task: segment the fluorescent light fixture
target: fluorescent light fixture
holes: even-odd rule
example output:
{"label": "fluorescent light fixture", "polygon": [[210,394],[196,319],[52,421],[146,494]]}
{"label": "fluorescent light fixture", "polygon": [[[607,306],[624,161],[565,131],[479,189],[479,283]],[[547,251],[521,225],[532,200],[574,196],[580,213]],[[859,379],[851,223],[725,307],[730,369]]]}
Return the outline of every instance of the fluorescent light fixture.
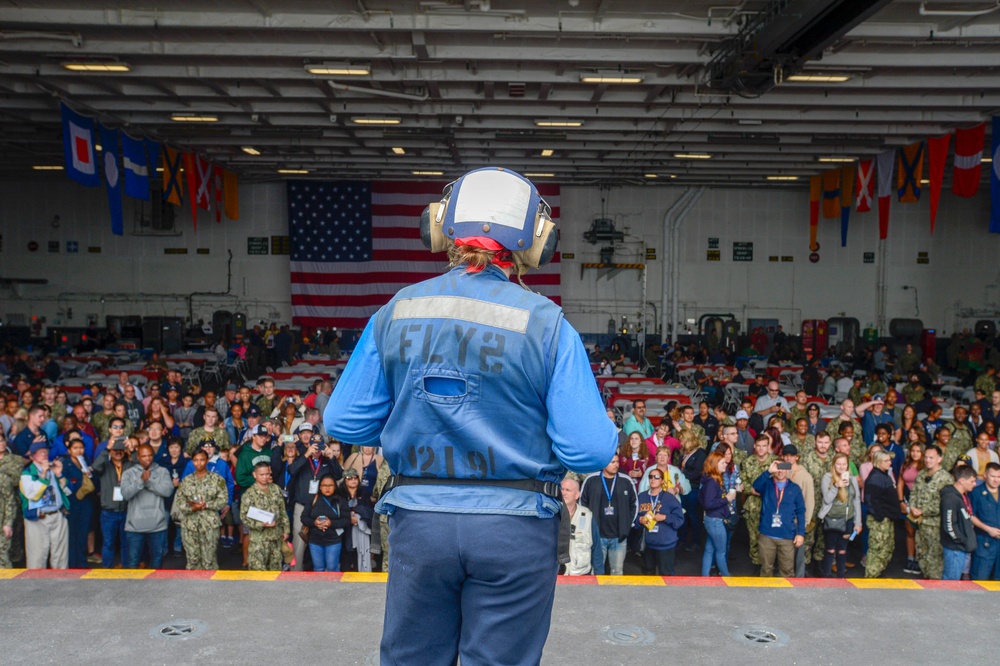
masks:
{"label": "fluorescent light fixture", "polygon": [[261,154],[259,150],[251,146],[244,146],[240,149],[245,153],[252,156],[258,156]]}
{"label": "fluorescent light fixture", "polygon": [[351,119],[353,123],[363,125],[397,125],[401,123],[401,119],[388,117],[355,117]]}
{"label": "fluorescent light fixture", "polygon": [[367,76],[371,74],[371,69],[369,65],[356,65],[344,62],[342,63],[331,62],[318,64],[306,65],[305,68],[308,73],[316,75],[343,76]]}
{"label": "fluorescent light fixture", "polygon": [[982,163],[991,163],[993,162],[993,158],[991,157],[983,157],[981,160]]}
{"label": "fluorescent light fixture", "polygon": [[842,74],[798,74],[786,77],[785,81],[792,82],[839,83],[848,81],[852,77]]}
{"label": "fluorescent light fixture", "polygon": [[411,171],[412,175],[421,176],[442,176],[444,171],[422,170],[415,170]]}
{"label": "fluorescent light fixture", "polygon": [[299,175],[311,173],[306,169],[278,169],[277,173],[281,174],[292,175]]}
{"label": "fluorescent light fixture", "polygon": [[673,156],[679,159],[711,159],[712,155],[708,153],[674,153]]}
{"label": "fluorescent light fixture", "polygon": [[539,120],[535,120],[535,125],[539,127],[560,128],[575,128],[583,126],[583,121],[579,120],[542,119]]}
{"label": "fluorescent light fixture", "polygon": [[930,183],[931,182],[927,179],[921,179],[920,182],[920,184],[925,185]]}
{"label": "fluorescent light fixture", "polygon": [[799,176],[777,175],[770,175],[765,178],[769,181],[795,181],[799,180]]}
{"label": "fluorescent light fixture", "polygon": [[595,73],[581,73],[580,78],[581,82],[592,84],[633,84],[642,83],[644,79],[642,75],[630,74],[620,71],[608,70],[599,70]]}
{"label": "fluorescent light fixture", "polygon": [[38,171],[60,171],[64,170],[64,166],[60,165],[34,165],[31,169]]}
{"label": "fluorescent light fixture", "polygon": [[541,152],[541,156],[544,157],[550,157],[554,155],[554,150],[552,149],[543,149]]}
{"label": "fluorescent light fixture", "polygon": [[405,155],[406,153],[405,149],[403,147],[395,146],[390,149],[392,150],[393,154],[398,155]]}
{"label": "fluorescent light fixture", "polygon": [[762,125],[763,121],[759,119],[740,119],[737,121],[739,125],[750,126],[757,126]]}
{"label": "fluorescent light fixture", "polygon": [[218,122],[219,119],[217,115],[193,113],[175,113],[171,115],[171,120],[177,122],[204,123]]}
{"label": "fluorescent light fixture", "polygon": [[66,70],[77,72],[94,72],[117,73],[129,72],[131,69],[129,65],[121,62],[68,62],[61,64]]}
{"label": "fluorescent light fixture", "polygon": [[98,143],[93,147],[95,147],[95,151],[102,151],[103,149],[102,145]]}
{"label": "fluorescent light fixture", "polygon": [[554,177],[556,173],[542,172],[526,172],[523,176],[530,177]]}
{"label": "fluorescent light fixture", "polygon": [[655,173],[648,173],[644,174],[644,177],[648,179],[655,179],[659,178],[659,175]]}
{"label": "fluorescent light fixture", "polygon": [[851,163],[857,161],[857,157],[843,156],[826,156],[822,157],[818,157],[818,161],[822,163]]}

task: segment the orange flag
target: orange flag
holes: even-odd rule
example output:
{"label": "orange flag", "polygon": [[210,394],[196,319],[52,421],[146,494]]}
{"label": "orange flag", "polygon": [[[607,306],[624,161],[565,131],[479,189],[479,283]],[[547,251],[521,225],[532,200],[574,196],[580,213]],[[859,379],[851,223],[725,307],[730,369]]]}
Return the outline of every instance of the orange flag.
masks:
{"label": "orange flag", "polygon": [[897,152],[898,167],[897,174],[898,199],[900,203],[911,203],[919,201],[921,193],[920,181],[922,176],[924,152],[924,142],[919,142],[899,148]]}

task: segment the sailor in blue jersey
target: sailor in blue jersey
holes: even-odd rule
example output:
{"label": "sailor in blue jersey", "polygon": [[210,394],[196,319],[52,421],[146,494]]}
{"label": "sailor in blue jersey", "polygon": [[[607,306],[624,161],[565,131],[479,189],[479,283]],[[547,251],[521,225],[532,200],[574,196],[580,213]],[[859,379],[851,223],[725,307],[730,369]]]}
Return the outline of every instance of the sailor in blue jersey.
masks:
{"label": "sailor in blue jersey", "polygon": [[614,454],[619,439],[613,423],[607,419],[581,339],[553,302],[509,280],[543,264],[554,255],[556,234],[548,206],[531,183],[508,169],[486,168],[470,172],[446,188],[442,202],[429,206],[421,221],[421,237],[432,251],[448,251],[452,268],[443,275],[403,289],[370,319],[325,410],[326,432],[349,445],[381,445],[393,475],[375,509],[390,516],[389,578],[381,651],[382,665],[452,665],[459,657],[463,666],[539,663],[548,632],[556,578],[561,505],[558,487],[567,469],[582,473],[600,470]]}

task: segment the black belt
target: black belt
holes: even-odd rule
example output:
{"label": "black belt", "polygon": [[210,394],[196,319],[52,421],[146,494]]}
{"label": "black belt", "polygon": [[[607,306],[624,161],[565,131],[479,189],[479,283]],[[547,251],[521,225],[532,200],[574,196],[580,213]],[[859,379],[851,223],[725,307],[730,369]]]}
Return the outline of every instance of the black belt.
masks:
{"label": "black belt", "polygon": [[383,490],[383,494],[396,487],[407,485],[436,485],[485,486],[498,487],[537,492],[562,502],[561,486],[558,482],[533,479],[493,479],[459,478],[417,477],[398,475],[389,476]]}
{"label": "black belt", "polygon": [[57,510],[45,512],[36,512],[37,518],[40,520],[48,516],[56,514],[62,513],[62,509],[57,509]]}

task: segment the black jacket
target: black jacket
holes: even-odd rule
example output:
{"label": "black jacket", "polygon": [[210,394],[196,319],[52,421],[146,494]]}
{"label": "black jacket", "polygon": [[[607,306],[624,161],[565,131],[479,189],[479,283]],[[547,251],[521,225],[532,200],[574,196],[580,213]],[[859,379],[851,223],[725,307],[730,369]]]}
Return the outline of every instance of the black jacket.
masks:
{"label": "black jacket", "polygon": [[[638,499],[635,489],[630,478],[623,474],[618,474],[614,482],[611,504],[614,508],[613,515],[607,515],[605,510],[609,505],[605,486],[602,482],[603,475],[599,472],[586,477],[581,492],[580,503],[592,512],[602,538],[613,538],[621,540],[627,537],[637,515]],[[607,483],[608,488],[612,487],[612,483]]]}
{"label": "black jacket", "polygon": [[704,448],[698,448],[682,463],[681,470],[690,483],[692,491],[697,493],[700,487],[701,480],[704,466],[708,453]]}
{"label": "black jacket", "polygon": [[940,534],[942,546],[948,549],[970,553],[976,550],[977,543],[973,524],[963,501],[961,494],[952,484],[940,490],[941,502],[940,506],[941,516]]}
{"label": "black jacket", "polygon": [[[365,488],[359,486],[355,498],[350,498],[346,486],[342,484],[338,486],[337,494],[343,498],[348,507],[349,512],[357,514],[359,518],[363,520],[371,527],[376,517],[374,511],[374,503],[372,502],[371,495]],[[350,551],[355,549],[352,536],[353,532],[352,525],[349,524],[344,536],[344,550]]]}
{"label": "black jacket", "polygon": [[[351,523],[350,511],[345,498],[335,493],[327,499],[323,495],[316,496],[315,501],[306,505],[301,516],[302,524],[310,527],[309,536],[309,543],[326,546],[341,543],[346,535],[350,533]],[[326,531],[319,530],[315,526],[315,520],[320,517],[328,517],[332,523]],[[344,532],[337,534],[338,529]]]}
{"label": "black jacket", "polygon": [[872,470],[865,482],[864,494],[869,513],[875,520],[894,519],[900,517],[898,494],[896,486],[886,472],[876,468]]}
{"label": "black jacket", "polygon": [[328,475],[339,480],[343,475],[343,471],[339,463],[335,460],[331,460],[322,455],[318,458],[320,462],[318,469],[313,466],[312,459],[300,456],[287,468],[293,478],[290,484],[289,497],[296,503],[304,505],[311,504],[314,493],[309,492],[310,484],[313,480],[317,481],[316,486],[318,490],[318,481]]}

